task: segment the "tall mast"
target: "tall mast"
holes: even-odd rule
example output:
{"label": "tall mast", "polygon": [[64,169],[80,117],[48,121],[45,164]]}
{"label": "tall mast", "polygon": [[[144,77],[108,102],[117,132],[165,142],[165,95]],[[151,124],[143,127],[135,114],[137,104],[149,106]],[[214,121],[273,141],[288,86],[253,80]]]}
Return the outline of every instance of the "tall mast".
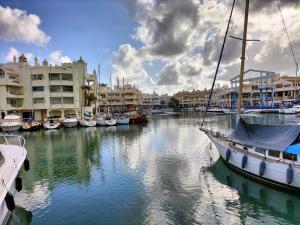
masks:
{"label": "tall mast", "polygon": [[242,98],[243,98],[242,94],[243,84],[243,80],[245,61],[245,57],[247,38],[247,34],[248,20],[249,4],[249,0],[246,0],[245,12],[244,25],[243,37],[242,44],[242,48],[241,63],[240,72],[239,85],[238,102],[238,108],[237,113],[240,114],[241,112]]}

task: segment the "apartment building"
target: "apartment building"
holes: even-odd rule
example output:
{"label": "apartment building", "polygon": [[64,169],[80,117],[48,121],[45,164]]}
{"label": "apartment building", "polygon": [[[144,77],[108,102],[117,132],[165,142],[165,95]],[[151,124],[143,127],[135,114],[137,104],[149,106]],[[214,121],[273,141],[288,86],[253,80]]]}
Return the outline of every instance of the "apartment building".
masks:
{"label": "apartment building", "polygon": [[87,65],[80,56],[79,60],[72,63],[64,63],[60,66],[51,66],[45,59],[41,65],[35,57],[34,65],[30,65],[27,61],[27,58],[22,54],[17,60],[15,56],[12,62],[0,65],[0,109],[2,116],[10,112],[16,112],[23,116],[23,118],[33,118],[36,120],[41,120],[46,117],[51,116],[57,116],[64,117],[65,114],[72,113],[81,114],[81,108],[83,101],[83,92],[82,88],[87,71]]}
{"label": "apartment building", "polygon": [[179,102],[180,107],[191,107],[204,106],[207,104],[209,93],[209,91],[205,89],[206,90],[201,90],[185,91],[181,91],[176,93],[173,97],[175,97]]}
{"label": "apartment building", "polygon": [[169,103],[170,103],[170,96],[166,94],[162,95],[156,94],[158,93],[153,92],[152,94],[143,94],[143,102],[142,104],[144,108],[167,108]]}
{"label": "apartment building", "polygon": [[98,100],[97,98],[99,111],[108,111],[106,110],[115,111],[124,110],[129,111],[136,110],[136,108],[141,106],[142,104],[142,94],[140,90],[139,90],[137,86],[129,84],[120,85],[118,80],[116,85],[112,88],[109,87],[105,84],[100,84],[98,90]]}

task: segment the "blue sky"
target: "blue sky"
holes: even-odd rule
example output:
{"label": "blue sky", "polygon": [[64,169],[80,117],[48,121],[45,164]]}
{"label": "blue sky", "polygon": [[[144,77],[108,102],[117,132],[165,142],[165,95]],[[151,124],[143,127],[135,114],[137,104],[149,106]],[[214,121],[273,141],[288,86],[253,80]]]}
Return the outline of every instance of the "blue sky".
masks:
{"label": "blue sky", "polygon": [[17,8],[25,11],[29,14],[34,14],[39,16],[41,20],[40,29],[44,31],[52,39],[44,46],[37,46],[33,44],[23,43],[11,41],[1,41],[0,49],[1,55],[1,61],[5,63],[5,56],[11,46],[22,52],[30,52],[42,59],[48,57],[51,52],[61,50],[63,55],[67,56],[72,60],[77,60],[81,55],[88,63],[88,68],[91,73],[93,69],[97,69],[97,65],[101,64],[101,70],[102,80],[108,82],[108,77],[111,73],[111,64],[112,52],[117,50],[120,44],[129,43],[138,46],[137,42],[133,40],[130,36],[133,32],[136,25],[135,21],[129,18],[128,12],[124,5],[119,0],[103,0],[99,1],[93,0],[53,0],[49,1],[43,0],[17,0],[13,1],[0,1],[3,7]]}
{"label": "blue sky", "polygon": [[[33,60],[36,55],[40,60],[47,59],[54,64],[78,59],[81,55],[88,64],[88,71],[92,72],[101,63],[101,82],[109,83],[109,76],[113,76],[113,82],[119,77],[139,86],[143,92],[155,92],[173,94],[177,91],[210,88],[221,46],[232,0],[217,1],[207,0],[8,0],[0,0],[0,62],[4,63],[10,60],[14,54],[24,53]],[[248,37],[260,39],[259,43],[248,42],[246,68],[267,70],[289,75],[295,75],[295,66],[290,53],[289,47],[276,1],[272,0],[251,0],[250,7]],[[222,85],[228,85],[228,80],[239,73],[241,48],[237,41],[229,38],[226,43],[217,84]],[[299,0],[280,0],[282,10],[297,60],[300,61],[300,39]],[[237,1],[229,31],[230,35],[240,36],[243,29],[243,19],[244,1]]]}

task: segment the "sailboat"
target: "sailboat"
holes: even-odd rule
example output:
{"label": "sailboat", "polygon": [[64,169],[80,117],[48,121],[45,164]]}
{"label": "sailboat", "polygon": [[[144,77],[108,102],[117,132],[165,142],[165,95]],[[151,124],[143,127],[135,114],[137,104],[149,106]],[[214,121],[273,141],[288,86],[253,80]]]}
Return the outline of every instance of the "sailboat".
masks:
{"label": "sailboat", "polygon": [[[231,134],[227,135],[222,134],[218,131],[215,132],[204,127],[205,115],[200,129],[205,133],[215,146],[226,165],[236,171],[257,181],[290,191],[300,192],[300,125],[272,125],[252,124],[248,123],[239,116],[241,111],[243,80],[246,47],[249,4],[249,0],[246,0],[245,12],[243,41],[239,82],[238,105],[238,122],[236,127]],[[209,98],[207,108],[209,107],[211,96],[218,71],[228,30],[235,1],[233,3],[225,36],[219,60]]]}

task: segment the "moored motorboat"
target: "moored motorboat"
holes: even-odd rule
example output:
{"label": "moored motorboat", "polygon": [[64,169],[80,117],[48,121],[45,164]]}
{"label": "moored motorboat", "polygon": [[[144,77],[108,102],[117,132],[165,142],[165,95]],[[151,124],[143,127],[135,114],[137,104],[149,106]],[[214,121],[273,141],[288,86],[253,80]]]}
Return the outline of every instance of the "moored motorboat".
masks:
{"label": "moored motorboat", "polygon": [[129,116],[128,116],[125,114],[117,114],[119,115],[114,115],[115,121],[116,119],[116,124],[119,125],[125,125],[129,124]]}
{"label": "moored motorboat", "polygon": [[102,126],[112,126],[116,125],[117,122],[116,119],[112,118],[111,116],[105,115],[104,116],[97,119],[97,125]]}
{"label": "moored motorboat", "polygon": [[0,126],[4,132],[12,132],[17,131],[21,129],[22,125],[21,117],[18,115],[12,114],[10,114],[5,116]]}
{"label": "moored motorboat", "polygon": [[134,114],[129,117],[130,123],[134,124],[137,123],[148,123],[148,118],[145,114],[141,113],[138,113]]}
{"label": "moored motorboat", "polygon": [[22,179],[18,175],[19,171],[24,163],[25,170],[29,170],[29,162],[26,158],[27,154],[27,150],[25,148],[25,139],[19,136],[9,135],[0,135],[0,140],[1,138],[0,145],[0,176],[1,180],[0,191],[0,224],[6,224],[12,211],[15,209],[15,204],[13,195],[16,191],[20,191],[22,188]]}
{"label": "moored motorboat", "polygon": [[77,127],[78,125],[78,118],[77,120],[76,114],[69,114],[64,118],[63,122],[63,126],[68,128],[73,127]]}
{"label": "moored motorboat", "polygon": [[282,108],[277,111],[281,114],[296,114],[297,113],[294,108]]}
{"label": "moored motorboat", "polygon": [[49,117],[43,124],[43,126],[44,128],[49,130],[54,129],[58,129],[61,125],[61,123],[58,118],[53,117]]}

